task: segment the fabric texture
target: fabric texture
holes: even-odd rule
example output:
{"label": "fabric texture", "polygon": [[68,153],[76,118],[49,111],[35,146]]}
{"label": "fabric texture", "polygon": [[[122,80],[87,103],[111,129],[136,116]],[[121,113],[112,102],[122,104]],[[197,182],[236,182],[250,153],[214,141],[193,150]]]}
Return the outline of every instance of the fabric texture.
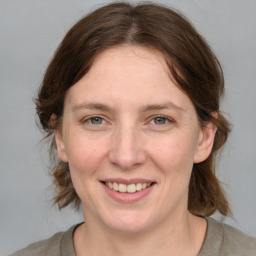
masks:
{"label": "fabric texture", "polygon": [[208,217],[210,218],[206,218],[208,223],[207,231],[206,235],[205,240],[198,256],[240,256],[256,256],[256,238],[248,236],[235,228],[226,224],[218,222],[212,218]]}
{"label": "fabric texture", "polygon": [[[198,256],[256,256],[256,238],[251,237],[232,227],[228,225],[219,222],[209,217],[206,219],[208,224],[207,229],[205,240],[201,249]],[[73,235],[75,228],[79,225],[76,225],[71,227],[68,231],[64,232],[60,232],[48,239],[37,242],[30,245],[26,248],[16,252],[9,256],[76,256],[73,244]]]}

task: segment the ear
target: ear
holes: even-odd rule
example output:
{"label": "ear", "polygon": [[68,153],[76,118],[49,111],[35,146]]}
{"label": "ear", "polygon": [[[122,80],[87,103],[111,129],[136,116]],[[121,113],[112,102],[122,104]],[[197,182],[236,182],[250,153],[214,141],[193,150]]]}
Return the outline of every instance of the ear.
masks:
{"label": "ear", "polygon": [[[201,129],[200,133],[197,147],[194,158],[194,163],[199,163],[207,159],[209,156],[212,150],[213,145],[215,136],[217,129],[216,124],[212,122],[209,122],[206,126]],[[216,119],[218,118],[218,114],[215,112],[211,115]]]}
{"label": "ear", "polygon": [[68,160],[65,147],[61,130],[58,126],[57,124],[58,120],[58,117],[54,114],[52,114],[50,120],[51,127],[55,128],[54,129],[55,143],[56,141],[57,152],[60,159],[64,162],[68,162]]}

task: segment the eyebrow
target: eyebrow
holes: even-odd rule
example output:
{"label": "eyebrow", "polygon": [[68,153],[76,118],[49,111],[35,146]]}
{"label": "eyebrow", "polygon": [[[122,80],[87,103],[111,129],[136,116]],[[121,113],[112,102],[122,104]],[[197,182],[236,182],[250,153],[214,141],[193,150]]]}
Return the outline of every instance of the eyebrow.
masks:
{"label": "eyebrow", "polygon": [[155,110],[172,109],[178,110],[181,111],[186,111],[183,108],[171,102],[166,102],[168,103],[160,104],[154,104],[146,105],[146,106],[142,108],[142,112],[146,112]]}
{"label": "eyebrow", "polygon": [[72,112],[73,112],[84,109],[94,109],[104,111],[109,111],[109,112],[113,111],[113,108],[107,105],[99,103],[88,103],[86,104],[82,104],[74,105],[72,108]]}
{"label": "eyebrow", "polygon": [[[114,112],[114,109],[111,107],[105,104],[99,103],[87,103],[83,104],[78,104],[73,106],[72,108],[72,112],[85,109],[92,109],[104,111],[109,112]],[[166,102],[168,103],[160,104],[150,104],[145,106],[141,108],[140,112],[147,112],[157,110],[170,109],[174,109],[180,111],[185,111],[183,108],[171,102]]]}

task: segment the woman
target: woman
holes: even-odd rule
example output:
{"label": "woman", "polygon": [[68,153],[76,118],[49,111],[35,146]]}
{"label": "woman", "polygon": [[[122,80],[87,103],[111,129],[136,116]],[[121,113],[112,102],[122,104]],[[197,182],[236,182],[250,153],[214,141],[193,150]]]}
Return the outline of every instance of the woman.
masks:
{"label": "woman", "polygon": [[[33,244],[12,255],[164,255],[256,255],[256,240],[229,226],[214,221],[209,216],[217,211],[224,215],[230,214],[228,202],[217,178],[214,173],[214,161],[219,149],[225,144],[229,131],[229,124],[219,110],[219,100],[224,90],[224,81],[220,64],[205,41],[182,15],[165,7],[152,4],[140,4],[135,6],[125,3],[113,3],[98,9],[81,20],[68,32],[56,52],[47,70],[36,102],[38,115],[42,126],[48,137],[52,136],[50,155],[54,160],[53,173],[56,190],[55,202],[62,208],[70,204],[77,208],[81,205],[86,222],[70,228],[67,232],[57,234],[50,239]],[[55,159],[55,151],[60,159]]]}

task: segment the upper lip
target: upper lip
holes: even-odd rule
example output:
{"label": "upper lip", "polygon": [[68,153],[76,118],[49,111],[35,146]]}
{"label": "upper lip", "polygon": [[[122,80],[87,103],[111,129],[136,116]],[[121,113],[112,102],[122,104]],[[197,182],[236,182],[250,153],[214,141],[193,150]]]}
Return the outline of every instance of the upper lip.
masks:
{"label": "upper lip", "polygon": [[135,178],[131,179],[115,178],[107,178],[109,179],[100,180],[103,182],[114,182],[129,185],[127,184],[146,183],[154,183],[155,181],[147,179]]}

